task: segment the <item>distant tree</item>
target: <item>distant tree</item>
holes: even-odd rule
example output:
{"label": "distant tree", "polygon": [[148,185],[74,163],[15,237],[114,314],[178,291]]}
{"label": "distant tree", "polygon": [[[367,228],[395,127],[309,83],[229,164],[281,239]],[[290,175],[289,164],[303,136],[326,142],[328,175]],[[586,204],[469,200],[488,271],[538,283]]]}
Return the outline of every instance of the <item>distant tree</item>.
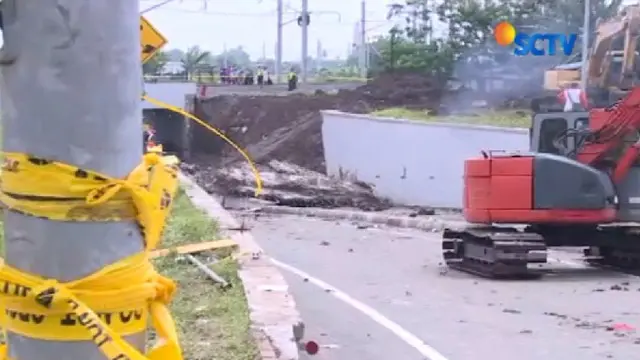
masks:
{"label": "distant tree", "polygon": [[229,66],[232,66],[242,68],[251,67],[251,61],[250,56],[241,46],[231,49],[227,50],[224,52],[215,56],[213,60],[215,65],[219,67],[223,67],[225,63]]}
{"label": "distant tree", "polygon": [[161,73],[169,58],[168,57],[167,53],[162,51],[158,51],[153,57],[143,64],[143,73],[146,75],[157,75]]}
{"label": "distant tree", "polygon": [[[524,11],[534,15],[528,17],[531,24],[542,23],[558,27],[566,32],[574,33],[581,32],[584,22],[584,10],[585,0],[521,0]],[[620,10],[622,6],[623,0],[590,0],[590,23],[589,27],[593,35],[596,29],[596,23],[600,20],[608,19],[616,15]]]}
{"label": "distant tree", "polygon": [[184,70],[189,78],[195,71],[195,70],[203,65],[211,63],[211,55],[209,51],[204,51],[198,46],[192,46],[186,51],[182,60],[181,59]]}
{"label": "distant tree", "polygon": [[185,56],[185,52],[183,50],[177,49],[171,49],[166,51],[167,55],[169,61],[172,61],[179,62],[183,60]]}
{"label": "distant tree", "polygon": [[426,0],[406,0],[405,3],[394,3],[388,6],[388,10],[387,19],[403,20],[404,26],[398,24],[393,28],[396,33],[401,32],[413,41],[419,43],[427,42],[430,38],[433,32],[433,20],[434,6],[433,2]]}

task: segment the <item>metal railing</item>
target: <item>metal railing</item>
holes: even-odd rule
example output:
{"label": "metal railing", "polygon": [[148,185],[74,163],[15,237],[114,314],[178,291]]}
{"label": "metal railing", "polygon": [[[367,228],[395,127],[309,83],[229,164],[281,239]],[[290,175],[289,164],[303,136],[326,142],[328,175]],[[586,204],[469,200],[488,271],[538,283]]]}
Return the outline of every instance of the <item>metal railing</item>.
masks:
{"label": "metal railing", "polygon": [[[192,82],[204,84],[227,84],[231,85],[236,82],[239,85],[243,84],[244,76],[231,76],[225,77],[227,81],[232,80],[228,83],[224,83],[219,75],[203,74],[183,75],[185,74],[175,75],[168,74],[170,75],[144,75],[144,80],[149,83],[160,82],[164,83],[171,82]],[[360,82],[364,83],[370,79],[353,76],[344,76],[318,75],[307,78],[308,83],[321,83],[344,82]],[[278,80],[272,76],[271,78],[274,83],[286,83],[286,76],[281,76]],[[256,82],[254,76],[254,85]]]}

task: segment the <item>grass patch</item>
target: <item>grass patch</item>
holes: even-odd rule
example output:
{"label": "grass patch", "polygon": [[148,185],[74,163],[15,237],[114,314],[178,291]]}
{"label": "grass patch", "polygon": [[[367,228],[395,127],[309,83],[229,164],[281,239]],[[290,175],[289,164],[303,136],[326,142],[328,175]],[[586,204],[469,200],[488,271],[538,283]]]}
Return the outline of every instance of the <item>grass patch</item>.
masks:
{"label": "grass patch", "polygon": [[530,128],[531,116],[529,111],[516,110],[494,111],[489,111],[475,115],[436,116],[429,114],[427,111],[402,108],[388,108],[371,113],[372,115],[386,117],[433,122],[469,124],[498,126],[503,127],[507,127]]}
{"label": "grass patch", "polygon": [[212,241],[217,239],[218,235],[218,225],[200,210],[193,206],[182,188],[179,188],[172,209],[171,215],[167,223],[162,241],[160,246],[166,248],[200,242]]}
{"label": "grass patch", "polygon": [[[220,258],[226,257],[211,267],[214,271],[233,285],[230,289],[222,290],[192,264],[180,261],[173,255],[155,260],[158,271],[174,279],[178,284],[178,293],[172,304],[172,312],[178,328],[185,359],[198,360],[254,360],[259,357],[257,348],[249,331],[250,322],[248,308],[242,284],[237,274],[238,262],[217,251],[216,256]],[[161,247],[167,247],[216,240],[218,236],[218,225],[204,213],[193,206],[181,188],[173,206],[171,217],[167,225]]]}

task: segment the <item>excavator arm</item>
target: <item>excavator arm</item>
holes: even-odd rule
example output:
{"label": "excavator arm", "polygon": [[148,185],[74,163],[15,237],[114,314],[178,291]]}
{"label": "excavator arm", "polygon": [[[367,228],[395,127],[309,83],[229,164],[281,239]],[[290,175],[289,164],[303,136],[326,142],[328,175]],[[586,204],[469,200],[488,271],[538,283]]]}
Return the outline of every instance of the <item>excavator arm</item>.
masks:
{"label": "excavator arm", "polygon": [[610,172],[614,182],[618,183],[624,179],[640,154],[640,87],[634,87],[624,99],[607,108],[591,110],[589,118],[589,127],[588,132],[576,135],[583,141],[575,141],[582,144],[577,150],[576,159],[581,162]]}
{"label": "excavator arm", "polygon": [[592,85],[601,85],[600,83],[604,81],[608,72],[608,66],[603,66],[606,62],[607,54],[610,50],[614,40],[625,30],[624,23],[617,18],[615,18],[602,23],[597,26],[596,36],[594,40],[589,54],[587,75]]}
{"label": "excavator arm", "polygon": [[[613,60],[615,56],[622,55],[622,64],[619,78],[615,79],[617,83],[615,87],[623,88],[632,86],[633,75],[635,71],[636,61],[636,50],[638,38],[638,32],[640,28],[640,5],[633,5],[627,7],[618,15],[610,19],[598,23],[595,37],[589,54],[588,69],[587,73],[588,77],[588,84],[592,87],[607,88],[609,80]],[[620,39],[623,35],[623,48],[621,52],[611,48],[616,40]]]}
{"label": "excavator arm", "polygon": [[627,22],[626,24],[624,42],[620,84],[621,82],[621,88],[628,88],[634,85],[636,73],[636,60],[637,56],[636,50],[638,41],[640,26],[640,8],[636,7],[632,7],[627,10]]}

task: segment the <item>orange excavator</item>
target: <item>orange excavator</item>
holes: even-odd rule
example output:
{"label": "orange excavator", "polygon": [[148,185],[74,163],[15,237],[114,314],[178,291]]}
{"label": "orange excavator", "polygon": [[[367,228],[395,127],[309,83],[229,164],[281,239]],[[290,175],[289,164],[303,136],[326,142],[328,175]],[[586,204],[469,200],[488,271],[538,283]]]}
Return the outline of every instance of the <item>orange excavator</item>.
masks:
{"label": "orange excavator", "polygon": [[442,247],[445,261],[450,267],[482,276],[496,278],[544,275],[544,271],[533,269],[527,265],[547,262],[547,247],[584,247],[587,259],[612,266],[638,268],[640,263],[640,225],[629,224],[640,222],[640,87],[636,87],[614,105],[585,112],[540,113],[533,116],[530,132],[530,148],[528,152],[512,153],[484,151],[480,157],[464,161],[463,216],[470,225],[461,229],[448,228],[444,231]]}

